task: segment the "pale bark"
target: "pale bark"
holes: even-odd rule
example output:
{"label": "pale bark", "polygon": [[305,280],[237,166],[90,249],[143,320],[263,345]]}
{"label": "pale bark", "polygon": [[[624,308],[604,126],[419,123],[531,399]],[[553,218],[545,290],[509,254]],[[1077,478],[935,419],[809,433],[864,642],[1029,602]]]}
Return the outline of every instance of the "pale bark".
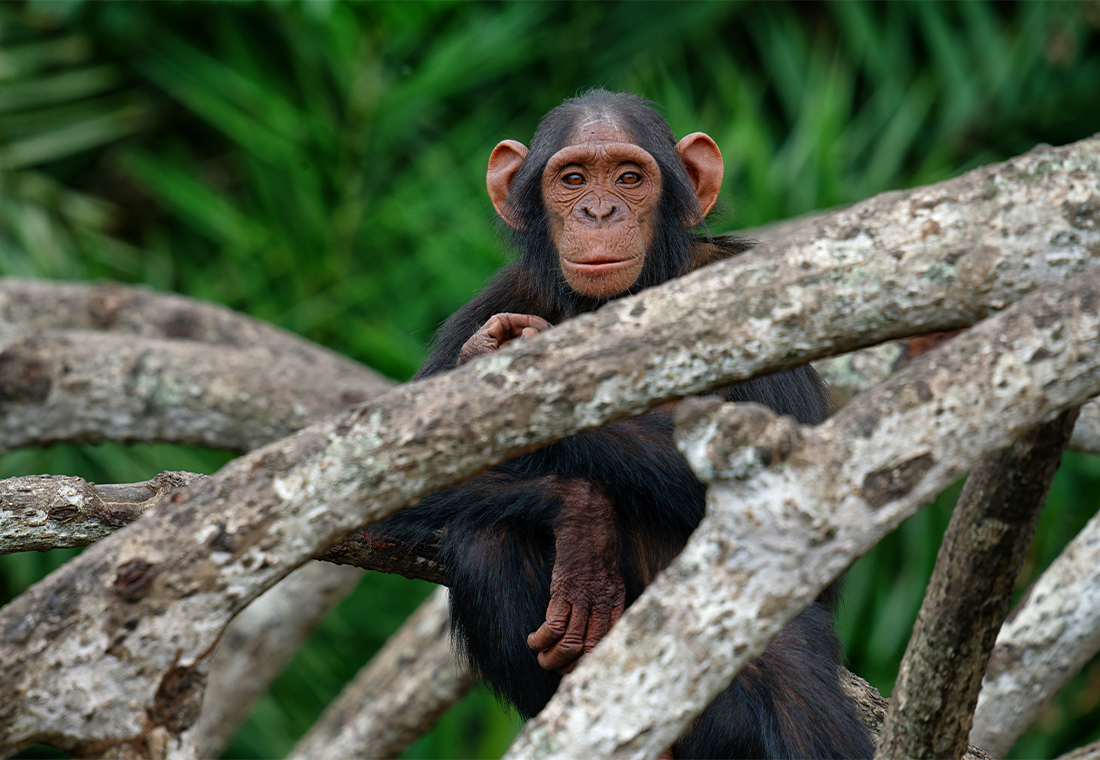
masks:
{"label": "pale bark", "polygon": [[294,571],[283,581],[255,600],[228,626],[211,660],[210,677],[195,734],[198,757],[217,758],[229,743],[237,729],[249,715],[255,700],[265,692],[325,614],[352,590],[362,575],[361,569],[309,563]]}
{"label": "pale bark", "polygon": [[63,329],[92,331],[125,335],[186,341],[244,349],[261,348],[278,354],[288,361],[314,366],[319,374],[352,378],[361,384],[372,382],[377,393],[392,383],[373,370],[280,328],[219,305],[169,293],[159,293],[142,286],[125,286],[114,283],[73,283],[0,277],[0,340],[4,343],[37,332]]}
{"label": "pale bark", "polygon": [[[904,335],[965,326],[1042,285],[1090,268],[1100,259],[1100,204],[1092,204],[1100,160],[1100,139],[1058,149],[1047,148],[930,188],[881,196],[825,218],[814,229],[616,303],[442,376],[401,388],[251,454],[183,492],[171,512],[152,510],[125,531],[107,538],[0,611],[0,742],[10,747],[41,739],[67,749],[97,741],[143,743],[151,727],[165,726],[175,738],[193,726],[194,703],[214,641],[232,615],[323,546],[417,498],[524,450],[668,400],[757,374]],[[936,425],[979,428],[977,406],[952,408]],[[1076,392],[1078,376],[1063,370],[1052,394]],[[971,388],[971,378],[962,373],[958,385]],[[1024,413],[1002,415],[1017,422]]]}
{"label": "pale bark", "polygon": [[[175,491],[207,476],[185,472],[164,472],[149,481],[126,484],[93,484],[79,477],[55,475],[33,475],[0,480],[0,554],[87,546],[129,525],[152,507],[172,510],[172,501],[160,501]],[[438,544],[428,543],[411,546],[383,540],[364,531],[357,531],[343,541],[320,552],[315,558],[331,563],[396,574],[440,584],[447,584],[444,569],[434,560]]]}
{"label": "pale bark", "polygon": [[1060,756],[1057,760],[1100,760],[1100,741],[1098,741],[1082,747]]}
{"label": "pale bark", "polygon": [[80,330],[39,331],[4,343],[0,355],[0,399],[5,411],[0,417],[0,449],[49,444],[60,441],[163,441],[247,451],[274,440],[387,389],[391,385],[366,368],[350,365],[339,373],[329,373],[306,358],[259,346],[244,347]]}
{"label": "pale bark", "polygon": [[960,757],[966,750],[975,706],[995,640],[1009,606],[1014,585],[1078,412],[1075,407],[1024,435],[1012,445],[988,457],[970,471],[951,518],[891,696],[891,705],[877,747],[876,757],[935,758]]}
{"label": "pale bark", "polygon": [[186,472],[164,472],[147,482],[97,486],[77,477],[54,475],[36,475],[0,480],[0,554],[37,550],[41,551],[89,545],[129,524],[167,495],[205,476]]}
{"label": "pale bark", "polygon": [[700,478],[709,482],[708,513],[682,553],[627,612],[605,640],[565,679],[551,703],[527,726],[509,752],[511,758],[656,757],[680,735],[694,717],[777,632],[859,556],[970,468],[983,454],[1008,446],[1026,431],[1100,392],[1100,358],[1092,349],[1100,332],[1100,271],[1029,296],[857,398],[820,427],[806,429],[759,406],[721,404],[714,398],[685,401],[677,413],[680,447]]}
{"label": "pale bark", "polygon": [[[829,383],[836,407],[842,406],[852,397],[879,383],[899,368],[898,364],[903,355],[903,346],[906,341],[893,341],[876,346],[814,362],[813,366]],[[1082,406],[1067,448],[1084,453],[1100,454],[1100,400],[1094,399]]]}
{"label": "pale bark", "polygon": [[1095,515],[1032,587],[1025,598],[1011,614],[998,635],[996,646],[984,679],[969,740],[986,748],[997,757],[1002,756],[1029,727],[1046,704],[1100,649],[1100,515]]}
{"label": "pale bark", "polygon": [[413,741],[428,730],[444,711],[464,695],[475,682],[470,671],[452,658],[446,590],[438,589],[345,688],[310,730],[298,743],[288,757],[297,760],[355,757],[377,758],[396,757]]}

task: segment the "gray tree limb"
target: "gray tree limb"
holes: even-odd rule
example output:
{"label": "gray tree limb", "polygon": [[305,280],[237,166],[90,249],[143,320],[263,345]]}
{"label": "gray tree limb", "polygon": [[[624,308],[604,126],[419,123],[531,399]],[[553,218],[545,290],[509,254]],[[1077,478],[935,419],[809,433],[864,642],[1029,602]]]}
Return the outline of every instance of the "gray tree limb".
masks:
{"label": "gray tree limb", "polygon": [[1060,756],[1057,760],[1100,760],[1100,742],[1094,742],[1087,745]]}
{"label": "gray tree limb", "polygon": [[316,366],[318,373],[351,378],[361,385],[374,380],[375,391],[382,391],[391,383],[373,370],[278,327],[219,305],[169,293],[159,293],[142,286],[125,286],[114,283],[73,283],[0,277],[0,342],[6,343],[38,332],[56,330],[82,330],[140,337],[179,340],[244,349],[261,348],[280,355],[286,360]]}
{"label": "gray tree limb", "polygon": [[259,346],[237,346],[79,330],[42,331],[5,342],[0,353],[0,448],[43,445],[60,441],[165,441],[246,451],[285,436],[317,420],[381,392],[392,385],[366,368],[352,364],[330,374],[313,361],[326,353],[318,346],[312,358]]}
{"label": "gray tree limb", "polygon": [[[1100,140],[1086,140],[1063,149],[1044,149],[930,188],[882,196],[827,217],[811,236],[749,253],[608,306],[439,377],[408,385],[241,458],[210,478],[185,489],[172,510],[152,510],[124,531],[106,538],[0,611],[0,742],[11,747],[38,740],[66,748],[96,742],[143,743],[154,726],[185,742],[213,643],[233,614],[324,546],[417,498],[531,447],[686,394],[826,355],[910,334],[965,326],[1038,287],[1092,267],[1100,257],[1100,204],[1091,205],[1100,163]],[[977,410],[959,407],[947,417],[975,425]],[[1077,388],[1068,378],[1058,389]]]}
{"label": "gray tree limb", "polygon": [[[238,728],[250,714],[256,698],[265,692],[326,613],[350,593],[362,575],[362,570],[350,567],[338,567],[314,562],[302,566],[277,585],[259,597],[227,627],[213,655],[208,684],[195,734],[198,758],[215,758],[221,755]],[[413,672],[422,672],[423,666],[413,656],[404,664]]]}
{"label": "gray tree limb", "polygon": [[[890,342],[838,356],[820,360],[813,363],[814,367],[828,382],[836,400],[842,405],[850,398],[881,382],[903,364],[906,340]],[[1082,406],[1067,448],[1084,453],[1100,454],[1100,399],[1094,399]]]}
{"label": "gray tree limb", "polygon": [[164,472],[149,481],[138,483],[96,486],[79,477],[39,475],[0,480],[0,554],[35,550],[39,551],[89,545],[132,522],[167,495],[205,476],[184,472]]}
{"label": "gray tree limb", "polygon": [[296,760],[358,757],[375,758],[397,757],[413,741],[428,730],[449,707],[466,693],[474,683],[472,673],[452,658],[446,590],[438,588],[374,658],[341,693],[287,757]]}
{"label": "gray tree limb", "polygon": [[1074,407],[1024,435],[1012,445],[988,457],[971,470],[953,512],[913,632],[902,661],[875,756],[883,758],[931,758],[960,757],[966,750],[975,706],[995,640],[1009,606],[1012,590],[1079,410]]}
{"label": "gray tree limb", "polygon": [[[78,477],[55,475],[32,475],[0,480],[0,554],[88,546],[132,523],[148,509],[158,505],[171,510],[171,502],[160,501],[175,491],[207,476],[184,472],[164,472],[147,482],[97,485]],[[405,545],[383,540],[364,531],[359,531],[318,554],[316,558],[331,563],[396,574],[447,585],[444,569],[435,562],[437,544]]]}
{"label": "gray tree limb", "polygon": [[969,739],[1000,758],[1034,721],[1042,708],[1100,649],[1100,518],[1099,514],[1093,517],[1032,587],[1001,629],[981,690]]}
{"label": "gray tree limb", "polygon": [[965,472],[985,453],[1003,448],[1033,427],[1100,392],[1100,358],[1093,349],[1100,334],[1100,275],[1098,271],[1029,296],[860,396],[822,425],[806,429],[757,405],[722,404],[715,398],[686,400],[677,411],[680,447],[699,476],[710,484],[707,514],[682,553],[633,605],[606,638],[567,676],[550,704],[528,724],[508,753],[509,758],[657,757],[767,642],[855,559]]}

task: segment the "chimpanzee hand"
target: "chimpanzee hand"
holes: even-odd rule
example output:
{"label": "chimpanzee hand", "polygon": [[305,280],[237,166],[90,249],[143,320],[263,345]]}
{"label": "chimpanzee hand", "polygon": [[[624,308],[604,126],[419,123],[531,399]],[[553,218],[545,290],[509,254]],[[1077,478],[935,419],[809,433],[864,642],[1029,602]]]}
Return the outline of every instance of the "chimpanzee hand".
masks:
{"label": "chimpanzee hand", "polygon": [[493,352],[514,339],[533,336],[552,327],[544,318],[533,315],[502,313],[493,316],[472,336],[462,346],[456,366],[461,366],[467,362],[482,355]]}
{"label": "chimpanzee hand", "polygon": [[617,526],[610,501],[599,486],[585,481],[569,481],[561,485],[566,491],[563,508],[555,527],[556,553],[551,582],[551,596],[544,624],[527,638],[528,647],[539,651],[538,661],[543,668],[565,674],[573,669],[582,655],[592,650],[622,614],[625,604],[625,585],[618,566],[620,551]]}

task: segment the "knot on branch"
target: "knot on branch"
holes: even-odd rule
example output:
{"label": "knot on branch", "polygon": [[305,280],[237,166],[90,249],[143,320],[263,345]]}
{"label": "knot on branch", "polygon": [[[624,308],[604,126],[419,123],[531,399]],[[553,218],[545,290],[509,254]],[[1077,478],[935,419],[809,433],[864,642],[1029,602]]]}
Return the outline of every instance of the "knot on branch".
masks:
{"label": "knot on branch", "polygon": [[677,445],[699,478],[705,482],[746,479],[758,471],[786,461],[804,442],[804,434],[798,423],[791,417],[778,417],[766,407],[757,404],[725,403],[714,397],[685,399],[678,407],[675,417]]}

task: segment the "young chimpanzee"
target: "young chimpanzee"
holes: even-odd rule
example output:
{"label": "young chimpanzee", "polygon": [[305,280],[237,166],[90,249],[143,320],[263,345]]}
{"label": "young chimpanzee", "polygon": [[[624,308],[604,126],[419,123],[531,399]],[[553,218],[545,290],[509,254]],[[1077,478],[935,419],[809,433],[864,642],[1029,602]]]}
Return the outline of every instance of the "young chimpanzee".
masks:
{"label": "young chimpanzee", "polygon": [[[525,716],[536,714],[550,698],[564,674],[604,636],[625,609],[682,548],[704,513],[704,490],[673,445],[671,413],[667,406],[638,417],[620,420],[522,455],[429,498],[375,526],[379,535],[416,542],[442,530],[441,560],[451,584],[451,615],[456,638],[478,673]],[[438,331],[432,353],[416,377],[443,372],[520,337],[533,335],[575,315],[747,249],[745,240],[694,234],[717,199],[722,177],[722,157],[712,138],[697,132],[676,142],[664,119],[641,97],[598,90],[564,102],[541,121],[529,149],[514,140],[502,141],[490,154],[487,182],[492,203],[512,234],[518,256]],[[840,647],[832,626],[837,589],[835,584],[781,632],[673,746],[674,757],[872,757],[869,735],[838,682]],[[826,389],[812,369],[802,368],[747,381],[718,391],[727,400],[759,402],[810,425],[821,421],[827,412]]]}

